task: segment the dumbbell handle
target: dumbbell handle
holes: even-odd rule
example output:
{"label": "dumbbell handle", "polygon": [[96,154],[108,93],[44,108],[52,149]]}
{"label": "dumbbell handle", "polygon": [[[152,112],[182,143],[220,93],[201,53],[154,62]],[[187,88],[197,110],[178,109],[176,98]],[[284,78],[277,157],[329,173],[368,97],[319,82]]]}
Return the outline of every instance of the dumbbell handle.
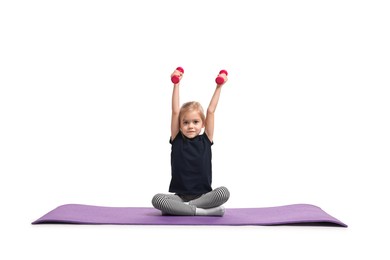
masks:
{"label": "dumbbell handle", "polygon": [[216,81],[217,84],[220,85],[224,83],[225,81],[224,77],[220,76],[218,76],[221,74],[225,74],[227,77],[228,73],[226,70],[221,70],[215,81]]}
{"label": "dumbbell handle", "polygon": [[[171,78],[172,83],[176,84],[180,82],[180,77],[177,75],[173,75]],[[179,72],[184,73],[184,69],[181,67],[177,67],[176,70],[181,71]]]}

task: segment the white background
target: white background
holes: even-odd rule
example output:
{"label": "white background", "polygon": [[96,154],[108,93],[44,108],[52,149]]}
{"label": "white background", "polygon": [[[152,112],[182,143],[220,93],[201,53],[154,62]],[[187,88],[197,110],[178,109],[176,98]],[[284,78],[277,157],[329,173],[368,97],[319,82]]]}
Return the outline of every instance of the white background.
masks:
{"label": "white background", "polygon": [[[390,8],[387,1],[156,1],[0,1],[0,99],[1,259],[129,259],[133,257],[152,259],[232,259],[355,259],[388,259],[389,203],[388,175],[390,171],[390,96],[389,92],[390,52]],[[213,155],[214,186],[226,185],[232,195],[225,207],[263,207],[302,203],[314,204],[347,224],[349,228],[292,226],[263,227],[93,226],[50,225],[34,226],[30,223],[59,205],[73,203],[107,206],[151,206],[150,201],[154,193],[167,192],[170,176],[170,106],[172,86],[169,75],[179,65],[186,70],[181,87],[181,101],[197,100],[207,107],[215,86],[214,80],[220,69],[229,71],[229,82],[224,86],[217,111]]]}

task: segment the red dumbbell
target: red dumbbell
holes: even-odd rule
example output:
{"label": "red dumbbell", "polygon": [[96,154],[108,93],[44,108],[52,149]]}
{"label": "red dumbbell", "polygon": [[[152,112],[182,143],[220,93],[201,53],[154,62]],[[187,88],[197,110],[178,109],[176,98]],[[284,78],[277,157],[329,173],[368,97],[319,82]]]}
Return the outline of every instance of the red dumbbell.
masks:
{"label": "red dumbbell", "polygon": [[[173,75],[171,78],[172,83],[176,84],[180,82],[180,77],[177,75]],[[177,67],[176,70],[181,71],[179,72],[184,73],[184,69],[181,67]]]}
{"label": "red dumbbell", "polygon": [[224,83],[225,81],[224,77],[220,76],[219,75],[221,74],[225,74],[227,77],[228,73],[226,70],[222,70],[220,71],[218,76],[215,81],[216,81],[217,84],[220,85]]}

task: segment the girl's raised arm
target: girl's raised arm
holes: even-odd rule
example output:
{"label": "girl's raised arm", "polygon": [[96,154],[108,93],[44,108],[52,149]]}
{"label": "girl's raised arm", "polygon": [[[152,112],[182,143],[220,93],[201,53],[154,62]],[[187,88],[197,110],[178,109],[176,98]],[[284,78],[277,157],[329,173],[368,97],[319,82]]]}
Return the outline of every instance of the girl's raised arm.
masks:
{"label": "girl's raised arm", "polygon": [[217,79],[221,77],[225,80],[221,84],[221,81],[217,81],[217,85],[207,110],[205,126],[205,132],[211,142],[213,141],[214,129],[214,116],[216,108],[217,107],[221,91],[222,86],[227,82],[227,73],[221,73],[222,71],[219,74]]}
{"label": "girl's raised arm", "polygon": [[[173,140],[179,132],[180,127],[179,122],[180,102],[180,97],[179,93],[180,81],[183,75],[184,71],[179,67],[173,72],[171,76],[172,82],[177,82],[173,84],[172,103],[172,107],[171,128],[171,140]],[[177,79],[179,80],[174,80]]]}

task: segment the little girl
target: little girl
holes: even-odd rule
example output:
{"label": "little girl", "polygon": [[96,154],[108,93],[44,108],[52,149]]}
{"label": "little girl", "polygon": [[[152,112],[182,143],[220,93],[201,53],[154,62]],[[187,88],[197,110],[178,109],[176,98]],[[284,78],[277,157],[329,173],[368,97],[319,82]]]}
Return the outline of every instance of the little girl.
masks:
{"label": "little girl", "polygon": [[[214,115],[219,99],[222,86],[227,82],[227,76],[222,73],[219,76],[224,78],[224,82],[217,85],[205,116],[202,106],[197,102],[188,102],[179,107],[179,91],[180,81],[173,86],[172,105],[171,132],[170,142],[171,146],[171,179],[169,191],[175,194],[157,194],[152,198],[152,203],[155,208],[161,210],[163,215],[183,215],[192,216],[196,215],[219,216],[223,216],[225,211],[222,205],[229,199],[230,193],[226,187],[219,187],[213,190],[211,186],[212,180],[212,157],[211,146],[213,145],[214,127]],[[180,80],[183,76],[183,72],[179,70],[175,70],[171,76],[177,76]],[[204,127],[204,133],[200,133]]]}

